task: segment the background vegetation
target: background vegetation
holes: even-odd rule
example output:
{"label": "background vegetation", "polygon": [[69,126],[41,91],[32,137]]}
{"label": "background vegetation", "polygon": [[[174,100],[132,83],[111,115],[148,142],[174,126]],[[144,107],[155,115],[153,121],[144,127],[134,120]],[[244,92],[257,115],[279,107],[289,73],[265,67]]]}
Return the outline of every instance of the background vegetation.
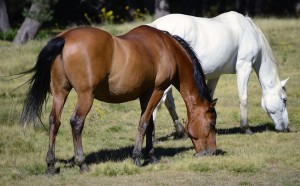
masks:
{"label": "background vegetation", "polygon": [[[193,158],[194,151],[190,140],[173,140],[172,134],[174,130],[171,119],[164,106],[158,113],[157,130],[158,144],[155,144],[156,152],[160,159],[160,163],[139,168],[133,165],[131,156],[140,113],[139,105],[137,101],[120,104],[109,104],[95,101],[87,120],[83,135],[83,146],[92,172],[81,174],[78,167],[72,164],[73,148],[69,120],[74,109],[76,96],[73,91],[69,97],[63,112],[62,123],[57,139],[56,152],[57,163],[56,167],[60,169],[60,173],[52,177],[46,177],[44,173],[46,169],[45,157],[48,144],[47,122],[51,104],[51,95],[45,108],[44,117],[45,126],[20,128],[18,122],[24,97],[27,90],[26,85],[12,92],[17,87],[26,81],[30,77],[24,77],[17,79],[5,76],[15,74],[33,66],[37,55],[48,39],[38,39],[21,46],[17,46],[5,41],[0,41],[0,106],[0,175],[1,185],[165,185],[292,185],[300,185],[300,124],[299,113],[300,95],[299,91],[300,83],[300,34],[300,19],[271,19],[255,19],[256,24],[264,31],[279,63],[279,69],[282,79],[290,77],[287,87],[288,99],[288,108],[291,133],[278,133],[274,131],[274,127],[267,115],[260,107],[261,91],[256,75],[252,74],[249,85],[249,120],[255,135],[244,135],[239,132],[239,120],[238,99],[235,75],[223,75],[216,90],[216,96],[219,100],[216,108],[218,115],[217,125],[218,131],[217,140],[218,148],[225,152],[221,156]],[[107,24],[101,28],[116,34],[120,34],[146,22],[136,22],[117,25]],[[184,121],[186,117],[185,106],[178,92],[175,91],[175,95],[178,113]]]}
{"label": "background vegetation", "polygon": [[295,17],[300,16],[300,0],[209,0],[128,0],[0,0],[0,39],[12,41],[17,44],[23,44],[36,37],[36,32],[39,30],[38,36],[51,34],[48,29],[52,30],[57,28],[64,29],[73,25],[81,25],[104,24],[108,22],[118,23],[122,23],[139,19],[143,19],[148,16],[153,16],[157,18],[169,13],[180,13],[197,16],[210,17],[232,10],[252,16],[261,16]]}

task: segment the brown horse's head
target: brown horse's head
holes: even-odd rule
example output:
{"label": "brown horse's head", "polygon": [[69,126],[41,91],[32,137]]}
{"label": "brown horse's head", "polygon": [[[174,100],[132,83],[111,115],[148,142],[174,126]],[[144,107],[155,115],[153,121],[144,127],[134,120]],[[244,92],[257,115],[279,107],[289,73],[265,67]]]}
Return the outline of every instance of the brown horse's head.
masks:
{"label": "brown horse's head", "polygon": [[199,107],[196,108],[193,113],[195,115],[191,120],[187,126],[187,131],[194,145],[196,153],[195,155],[196,157],[206,155],[211,155],[215,154],[216,150],[216,127],[215,129],[217,115],[214,107],[216,104],[217,100],[216,99],[209,103],[207,102],[203,103],[207,106],[201,108]]}

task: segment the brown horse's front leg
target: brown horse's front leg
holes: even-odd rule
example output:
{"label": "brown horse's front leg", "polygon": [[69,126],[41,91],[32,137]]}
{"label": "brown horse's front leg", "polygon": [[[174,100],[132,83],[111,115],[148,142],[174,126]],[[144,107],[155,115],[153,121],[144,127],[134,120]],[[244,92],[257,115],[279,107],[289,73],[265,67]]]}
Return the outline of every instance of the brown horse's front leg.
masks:
{"label": "brown horse's front leg", "polygon": [[156,90],[151,94],[146,95],[148,96],[142,96],[140,99],[140,104],[142,112],[141,117],[138,128],[138,132],[132,156],[134,160],[135,165],[140,166],[142,166],[141,161],[140,161],[142,157],[142,146],[145,134],[146,134],[146,155],[150,155],[149,156],[150,163],[154,163],[158,161],[154,153],[152,137],[152,133],[154,128],[154,125],[152,117],[152,113],[159,102],[163,95],[163,90]]}
{"label": "brown horse's front leg", "polygon": [[[153,123],[152,116],[148,124],[145,122],[140,122],[138,135],[134,149],[132,155],[134,160],[134,164],[140,167],[141,165],[142,167],[141,159],[143,155],[142,152],[142,148],[143,140],[146,133],[146,142],[145,157],[149,158],[149,163],[157,163],[158,161],[157,157],[155,155],[153,147],[152,135],[153,129],[154,124]],[[152,123],[151,121],[152,119]]]}
{"label": "brown horse's front leg", "polygon": [[141,159],[143,155],[142,152],[142,146],[144,137],[147,127],[147,123],[143,121],[142,122],[142,117],[139,123],[138,132],[135,144],[134,149],[132,153],[132,157],[135,165],[140,167],[142,166]]}
{"label": "brown horse's front leg", "polygon": [[149,157],[149,162],[152,163],[157,163],[159,161],[156,156],[154,152],[153,145],[153,140],[152,136],[154,128],[154,124],[152,116],[151,115],[151,119],[149,121],[148,128],[147,126],[146,133],[146,155],[150,156]]}
{"label": "brown horse's front leg", "polygon": [[87,172],[90,170],[89,169],[85,161],[85,158],[82,145],[82,138],[81,136],[84,125],[84,123],[86,116],[90,110],[91,106],[92,106],[93,98],[92,94],[84,94],[82,95],[78,95],[78,102],[76,106],[76,109],[70,121],[72,129],[73,140],[74,146],[74,154],[75,152],[74,160],[75,164],[77,164],[82,172]]}

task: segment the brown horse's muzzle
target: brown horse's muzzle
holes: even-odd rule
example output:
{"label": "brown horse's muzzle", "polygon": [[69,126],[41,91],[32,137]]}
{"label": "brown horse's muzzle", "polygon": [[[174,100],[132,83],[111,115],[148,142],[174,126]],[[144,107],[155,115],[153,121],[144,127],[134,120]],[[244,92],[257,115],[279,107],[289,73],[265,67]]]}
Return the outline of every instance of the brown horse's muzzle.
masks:
{"label": "brown horse's muzzle", "polygon": [[206,156],[204,155],[208,156],[215,155],[216,153],[217,148],[216,141],[216,131],[213,129],[211,129],[208,134],[207,136],[203,137],[197,139],[193,138],[190,136],[195,148],[196,154],[195,152],[195,157]]}
{"label": "brown horse's muzzle", "polygon": [[195,157],[207,156],[211,156],[216,154],[216,150],[203,150],[199,152],[194,154]]}

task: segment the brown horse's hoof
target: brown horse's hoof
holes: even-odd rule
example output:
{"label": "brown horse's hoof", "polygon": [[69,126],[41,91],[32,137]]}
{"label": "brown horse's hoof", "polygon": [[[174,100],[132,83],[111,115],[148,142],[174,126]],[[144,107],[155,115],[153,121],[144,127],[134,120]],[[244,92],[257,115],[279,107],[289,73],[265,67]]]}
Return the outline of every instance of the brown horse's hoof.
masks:
{"label": "brown horse's hoof", "polygon": [[141,164],[140,158],[134,158],[134,164],[139,167],[142,167],[142,162]]}
{"label": "brown horse's hoof", "polygon": [[151,155],[149,158],[149,163],[154,164],[158,163],[159,161],[159,160],[155,155]]}
{"label": "brown horse's hoof", "polygon": [[87,164],[85,163],[84,163],[80,166],[80,170],[82,173],[86,173],[90,171],[90,170]]}
{"label": "brown horse's hoof", "polygon": [[45,175],[48,176],[52,176],[56,174],[57,172],[54,166],[51,166],[47,167],[47,169]]}

